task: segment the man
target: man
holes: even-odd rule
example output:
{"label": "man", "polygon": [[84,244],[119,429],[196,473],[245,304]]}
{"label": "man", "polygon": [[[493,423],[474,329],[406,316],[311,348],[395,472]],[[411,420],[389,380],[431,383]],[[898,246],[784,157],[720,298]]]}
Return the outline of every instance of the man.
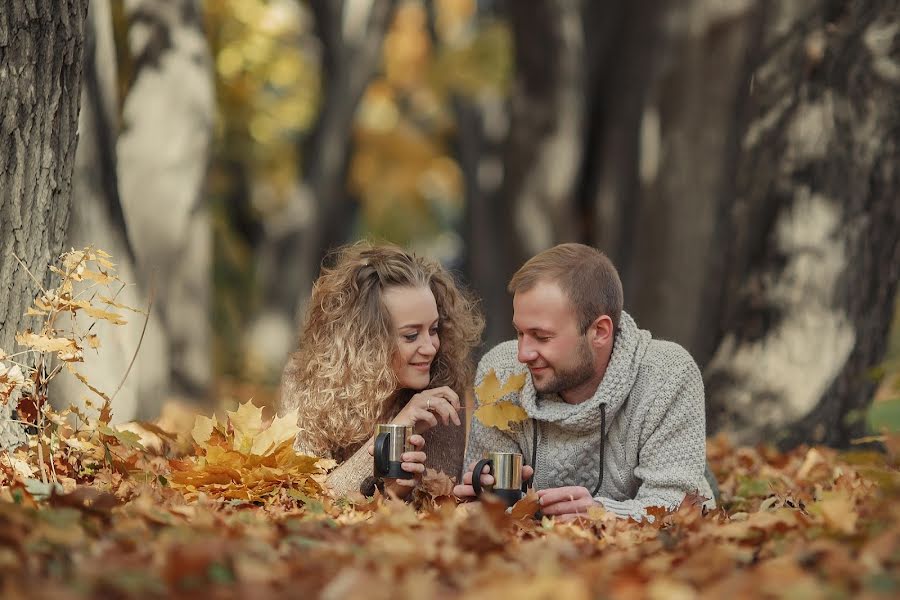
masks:
{"label": "man", "polygon": [[[525,460],[524,477],[533,480],[545,515],[574,519],[596,504],[622,517],[643,518],[649,506],[677,507],[692,491],[712,500],[712,491],[705,477],[705,406],[701,372],[687,351],[675,343],[653,339],[648,331],[641,330],[624,310],[622,285],[616,269],[603,253],[582,244],[562,244],[534,256],[513,277],[508,287],[514,298],[514,324],[518,340],[499,344],[481,359],[476,376],[476,387],[492,369],[501,383],[527,370],[524,388],[503,398],[521,406],[529,417],[505,431],[485,426],[473,416],[465,463],[469,469],[453,492],[460,498],[474,497],[471,481],[473,464],[487,451],[521,452]],[[490,485],[494,478],[484,474],[482,484]]]}

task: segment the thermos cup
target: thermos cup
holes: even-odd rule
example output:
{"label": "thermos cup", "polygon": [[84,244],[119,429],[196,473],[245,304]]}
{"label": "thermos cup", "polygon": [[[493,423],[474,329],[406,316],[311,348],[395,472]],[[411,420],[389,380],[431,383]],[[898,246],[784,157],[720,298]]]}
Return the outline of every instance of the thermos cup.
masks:
{"label": "thermos cup", "polygon": [[402,470],[402,454],[415,450],[408,440],[413,433],[413,426],[392,424],[378,424],[375,430],[374,457],[374,476],[383,478],[404,479],[412,479],[414,474]]}
{"label": "thermos cup", "polygon": [[523,461],[522,455],[518,453],[498,452],[485,453],[485,458],[477,463],[473,471],[472,483],[476,496],[481,496],[483,488],[480,478],[486,466],[491,466],[490,474],[494,477],[495,483],[487,488],[490,492],[504,500],[508,506],[514,505],[522,496],[522,477],[521,477]]}

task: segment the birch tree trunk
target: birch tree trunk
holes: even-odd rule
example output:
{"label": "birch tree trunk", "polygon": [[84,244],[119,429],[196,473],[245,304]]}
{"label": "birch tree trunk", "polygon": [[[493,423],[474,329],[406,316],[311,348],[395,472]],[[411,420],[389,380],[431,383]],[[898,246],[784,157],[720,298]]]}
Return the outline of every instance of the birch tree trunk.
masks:
{"label": "birch tree trunk", "polygon": [[[81,92],[81,110],[78,121],[79,141],[75,159],[72,205],[66,244],[76,248],[93,245],[113,254],[118,276],[130,285],[122,289],[116,299],[132,307],[147,309],[149,300],[146,287],[136,267],[134,254],[120,199],[116,142],[119,132],[117,62],[109,0],[94,0],[90,5],[85,33],[85,53]],[[125,325],[114,325],[105,321],[97,322],[92,330],[100,340],[101,346],[97,352],[86,352],[85,363],[78,368],[93,386],[113,397],[112,414],[114,423],[157,416],[169,389],[168,355],[165,338],[155,309],[144,332],[144,319],[139,315],[127,313]],[[91,395],[76,378],[63,373],[52,381],[50,397],[54,405],[61,409],[73,404],[86,410],[83,399]],[[79,316],[81,329],[85,329],[92,320]],[[129,373],[129,365],[138,350],[138,356]]]}
{"label": "birch tree trunk", "polygon": [[726,303],[726,332],[706,372],[710,429],[734,431],[740,441],[775,441],[787,446],[803,441],[844,446],[865,431],[863,415],[876,384],[866,373],[883,357],[900,269],[900,202],[896,201],[900,180],[898,93],[900,89],[900,24],[897,1],[816,2],[773,3],[764,56],[754,74],[751,121],[742,140],[743,154],[738,173],[739,198],[732,216],[737,237],[729,253],[731,270]]}
{"label": "birch tree trunk", "polygon": [[[66,233],[76,149],[85,18],[88,0],[6,0],[0,7],[0,146],[0,287],[0,348],[10,353],[15,351],[15,334],[28,326],[23,314],[39,291],[39,286],[50,283],[48,264],[62,252]],[[24,266],[15,261],[13,255],[18,256]]]}
{"label": "birch tree trunk", "polygon": [[125,8],[129,23],[129,47],[134,60],[133,80],[123,107],[123,129],[118,141],[118,168],[123,212],[143,283],[155,291],[154,308],[167,338],[171,391],[176,396],[198,399],[206,396],[211,377],[210,291],[212,275],[212,236],[209,214],[202,192],[208,164],[215,109],[211,57],[202,24],[200,3],[195,0],[126,0]]}
{"label": "birch tree trunk", "polygon": [[283,215],[268,225],[264,242],[260,251],[259,269],[264,305],[249,327],[246,344],[251,362],[258,363],[266,374],[273,377],[281,371],[288,353],[295,342],[297,326],[324,254],[330,249],[344,242],[348,230],[347,223],[352,212],[345,185],[350,155],[353,121],[359,101],[380,63],[382,43],[394,12],[395,0],[313,0],[310,4],[322,49],[323,90],[320,114],[312,135],[303,148],[303,183]]}

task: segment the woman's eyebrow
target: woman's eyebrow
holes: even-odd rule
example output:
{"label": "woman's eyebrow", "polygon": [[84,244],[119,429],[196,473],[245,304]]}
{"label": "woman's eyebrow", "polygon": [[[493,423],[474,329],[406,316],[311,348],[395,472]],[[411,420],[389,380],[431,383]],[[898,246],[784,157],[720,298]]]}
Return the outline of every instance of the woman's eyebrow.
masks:
{"label": "woman's eyebrow", "polygon": [[[414,328],[418,328],[422,327],[422,323],[411,323],[403,325],[402,325],[397,328],[399,329]],[[433,325],[439,323],[440,319],[440,316],[430,323]]]}

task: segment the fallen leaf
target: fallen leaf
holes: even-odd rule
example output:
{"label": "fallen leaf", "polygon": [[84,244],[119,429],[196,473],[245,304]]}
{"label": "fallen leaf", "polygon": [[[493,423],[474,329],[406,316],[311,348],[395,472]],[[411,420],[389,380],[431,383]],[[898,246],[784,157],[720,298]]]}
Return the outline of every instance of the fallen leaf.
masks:
{"label": "fallen leaf", "polygon": [[297,425],[298,413],[294,410],[282,416],[276,416],[268,427],[259,433],[253,441],[250,451],[251,454],[264,455],[273,448],[288,440],[293,441],[300,429]]}
{"label": "fallen leaf", "polygon": [[194,425],[191,431],[191,436],[198,446],[205,447],[211,436],[216,424],[214,419],[203,415],[196,415]]}
{"label": "fallen leaf", "polygon": [[234,431],[233,449],[243,452],[249,452],[253,447],[256,436],[263,430],[262,415],[262,408],[256,406],[249,401],[238,406],[237,411],[226,411],[229,420]]}
{"label": "fallen leaf", "polygon": [[535,490],[531,487],[526,494],[513,506],[510,513],[513,518],[519,520],[533,518],[540,508],[540,499]]}
{"label": "fallen leaf", "polygon": [[423,475],[419,483],[418,488],[433,498],[438,497],[451,496],[455,482],[445,473],[434,469],[428,468]]}
{"label": "fallen leaf", "polygon": [[856,524],[858,517],[852,498],[844,492],[836,491],[824,493],[822,500],[813,505],[810,510],[819,510],[828,528],[847,535],[853,535],[856,531]]}

